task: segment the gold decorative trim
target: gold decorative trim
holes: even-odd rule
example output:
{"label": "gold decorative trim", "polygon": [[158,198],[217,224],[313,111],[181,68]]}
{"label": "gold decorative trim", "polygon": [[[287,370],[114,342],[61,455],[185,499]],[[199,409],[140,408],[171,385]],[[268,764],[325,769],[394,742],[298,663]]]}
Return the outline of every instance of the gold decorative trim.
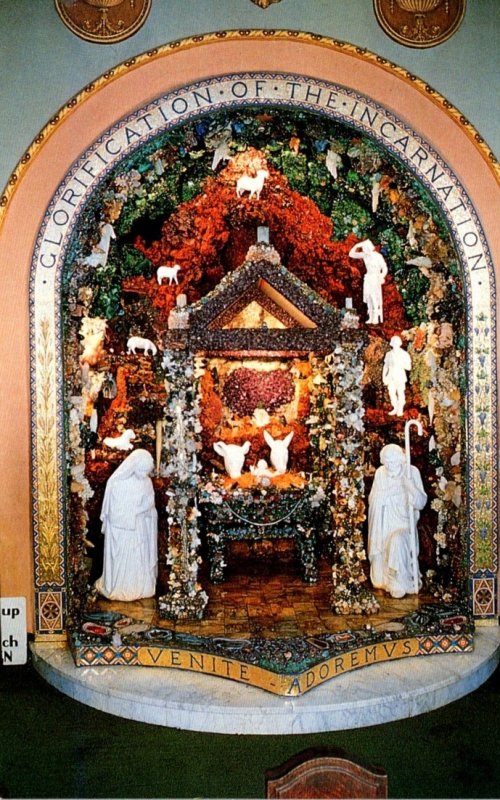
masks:
{"label": "gold decorative trim", "polygon": [[169,43],[122,62],[85,87],[65,104],[37,135],[14,169],[0,198],[0,227],[1,229],[6,210],[24,173],[31,162],[38,154],[47,140],[67,117],[90,96],[126,73],[167,54],[179,50],[185,50],[225,40],[230,41],[242,41],[246,40],[261,41],[295,41],[306,44],[312,44],[367,61],[396,76],[430,99],[461,127],[490,168],[496,179],[500,184],[500,166],[496,157],[488,145],[468,119],[442,95],[410,72],[390,61],[364,48],[316,34],[295,31],[246,29],[237,31],[227,31],[198,35]]}
{"label": "gold decorative trim", "polygon": [[60,592],[52,592],[40,592],[39,599],[39,630],[46,632],[53,637],[57,637],[56,641],[63,637],[63,633],[57,633],[63,629],[63,620],[62,597]]}
{"label": "gold decorative trim", "polygon": [[495,610],[494,606],[495,590],[495,578],[491,577],[478,578],[473,581],[473,611],[476,615],[483,616],[489,616],[493,614]]}
{"label": "gold decorative trim", "polygon": [[462,22],[465,12],[466,0],[374,0],[374,11],[379,24],[388,36],[400,44],[413,48],[428,48],[436,46],[448,40],[458,29]]}
{"label": "gold decorative trim", "polygon": [[36,395],[37,439],[37,447],[35,467],[38,492],[38,511],[39,547],[45,556],[40,560],[39,573],[36,578],[39,585],[49,584],[60,586],[64,586],[64,578],[59,533],[59,517],[57,483],[57,465],[54,459],[54,454],[57,450],[57,431],[56,426],[57,412],[54,381],[55,345],[53,337],[53,327],[50,320],[43,318],[40,322],[40,333],[37,341],[36,352],[39,380],[39,384]]}
{"label": "gold decorative trim", "polygon": [[456,636],[444,636],[419,635],[396,640],[389,640],[365,645],[329,658],[297,673],[275,672],[268,668],[240,661],[236,658],[167,646],[149,645],[122,645],[117,649],[111,644],[75,644],[70,635],[70,646],[77,667],[134,666],[170,668],[223,678],[262,689],[276,695],[288,697],[300,697],[315,687],[346,673],[378,663],[437,654],[471,652],[474,646],[471,634],[460,634]]}
{"label": "gold decorative trim", "polygon": [[55,5],[58,15],[70,31],[86,41],[101,44],[117,43],[135,34],[143,25],[150,12],[152,0],[70,0],[55,0]]}

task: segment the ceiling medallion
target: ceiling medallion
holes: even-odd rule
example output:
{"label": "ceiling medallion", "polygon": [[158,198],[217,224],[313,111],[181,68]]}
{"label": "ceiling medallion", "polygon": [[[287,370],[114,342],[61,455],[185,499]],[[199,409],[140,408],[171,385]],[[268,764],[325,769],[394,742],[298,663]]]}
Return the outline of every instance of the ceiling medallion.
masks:
{"label": "ceiling medallion", "polygon": [[144,23],[150,11],[152,0],[55,0],[55,7],[64,24],[75,34],[86,41],[103,44],[119,42],[135,34]]}
{"label": "ceiling medallion", "polygon": [[375,13],[379,24],[390,37],[399,43],[414,48],[428,48],[438,45],[450,38],[456,31],[460,25],[465,13],[466,0],[373,0]]}
{"label": "ceiling medallion", "polygon": [[264,9],[268,8],[271,4],[281,2],[281,0],[252,0],[253,3]]}

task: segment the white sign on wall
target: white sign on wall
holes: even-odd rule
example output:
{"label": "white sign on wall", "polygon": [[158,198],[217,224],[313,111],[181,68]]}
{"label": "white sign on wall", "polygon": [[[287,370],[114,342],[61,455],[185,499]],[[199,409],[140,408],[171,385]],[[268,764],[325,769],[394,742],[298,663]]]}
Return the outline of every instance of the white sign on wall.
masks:
{"label": "white sign on wall", "polygon": [[27,660],[27,640],[26,617],[26,599],[22,597],[11,598],[0,598],[0,621],[1,665],[18,665],[25,664]]}

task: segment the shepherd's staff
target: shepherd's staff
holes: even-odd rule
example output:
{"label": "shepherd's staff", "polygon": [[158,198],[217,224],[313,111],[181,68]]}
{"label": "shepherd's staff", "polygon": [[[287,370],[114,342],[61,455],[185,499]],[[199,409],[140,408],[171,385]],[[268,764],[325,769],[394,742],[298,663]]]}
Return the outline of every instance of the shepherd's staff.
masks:
{"label": "shepherd's staff", "polygon": [[[414,509],[411,500],[411,493],[409,490],[407,498],[410,527],[410,534],[413,541],[412,552],[412,569],[413,575],[414,593],[418,595],[419,587],[418,544],[418,535],[415,520]],[[411,482],[410,438],[410,430],[411,426],[416,426],[419,435],[422,436],[422,424],[420,420],[416,419],[410,419],[405,424],[405,450],[407,478]]]}
{"label": "shepherd's staff", "polygon": [[156,440],[155,444],[156,466],[156,473],[158,477],[160,475],[161,459],[162,455],[163,437],[163,423],[162,419],[156,419]]}

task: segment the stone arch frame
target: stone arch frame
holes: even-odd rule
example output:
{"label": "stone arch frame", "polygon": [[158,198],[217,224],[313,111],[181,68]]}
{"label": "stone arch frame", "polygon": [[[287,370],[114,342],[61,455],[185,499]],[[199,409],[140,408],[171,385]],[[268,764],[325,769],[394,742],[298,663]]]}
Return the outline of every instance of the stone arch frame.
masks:
{"label": "stone arch frame", "polygon": [[[467,122],[440,97],[411,76],[366,51],[320,37],[292,32],[244,32],[221,33],[175,43],[130,61],[113,70],[69,103],[39,136],[18,167],[1,202],[9,214],[37,155],[39,161],[49,136],[71,125],[75,111],[84,110],[86,101],[120,82],[136,81],[140,71],[180,54],[192,55],[201,44],[210,48],[228,47],[227,66],[240,61],[231,45],[260,44],[260,56],[253,55],[256,67],[242,79],[242,72],[221,72],[218,76],[192,81],[191,86],[174,84],[170,95],[154,92],[160,99],[136,105],[136,110],[110,125],[99,137],[88,136],[95,143],[76,160],[70,172],[60,175],[59,185],[52,195],[34,246],[30,304],[32,320],[30,357],[32,372],[33,523],[35,571],[36,631],[41,636],[53,638],[64,636],[66,575],[64,555],[64,512],[62,482],[63,441],[55,423],[61,419],[59,311],[58,307],[60,271],[71,226],[76,223],[77,212],[103,175],[90,165],[89,156],[99,163],[98,147],[103,146],[111,156],[110,136],[121,130],[131,149],[138,145],[142,134],[125,133],[142,115],[145,138],[151,133],[149,110],[169,96],[177,124],[187,91],[198,92],[198,99],[191,95],[193,103],[202,103],[203,89],[230,81],[242,91],[246,80],[254,81],[254,102],[264,100],[263,80],[285,81],[291,77],[286,70],[268,72],[257,65],[275,60],[272,50],[277,50],[282,61],[283,53],[300,45],[314,57],[318,48],[337,59],[347,57],[382,73],[377,76],[403,82],[418,106],[423,98],[444,106],[444,117],[463,128],[460,133],[470,146],[474,133]],[[407,136],[414,145],[408,158],[415,174],[424,179],[446,215],[464,268],[468,335],[469,538],[471,554],[471,594],[476,618],[493,621],[496,613],[497,525],[496,403],[495,282],[489,244],[481,225],[480,215],[461,181],[429,141],[383,103],[354,88],[334,84],[320,77],[311,77],[311,70],[305,75],[293,76],[293,97],[287,96],[285,105],[312,104],[312,110],[318,112],[320,92],[324,90],[329,112],[335,111],[331,91],[362,116],[348,121],[373,136],[375,123],[387,125],[377,134],[384,139],[399,129],[398,138]],[[485,162],[492,159],[476,133],[473,150],[491,180],[493,170]],[[481,355],[486,366],[480,377],[474,372],[476,359]],[[91,178],[87,194],[77,196],[81,186]],[[234,96],[231,102],[252,102],[252,98]],[[277,105],[271,89],[267,102]],[[110,160],[102,169],[109,169],[118,162]],[[445,183],[438,176],[444,167]],[[482,444],[489,439],[488,451]]]}

